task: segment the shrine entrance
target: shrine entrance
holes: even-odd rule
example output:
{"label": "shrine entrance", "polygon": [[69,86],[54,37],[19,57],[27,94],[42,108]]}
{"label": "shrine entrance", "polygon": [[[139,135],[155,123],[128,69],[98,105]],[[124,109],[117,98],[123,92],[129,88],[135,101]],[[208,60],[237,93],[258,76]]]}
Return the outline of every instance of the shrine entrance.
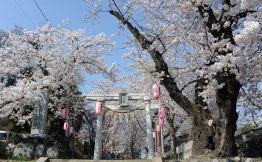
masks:
{"label": "shrine entrance", "polygon": [[[146,113],[146,125],[147,123],[146,130],[147,134],[148,150],[148,159],[152,159],[154,156],[155,149],[154,148],[154,142],[153,133],[152,122],[151,109],[155,108],[159,108],[159,105],[154,105],[154,107],[151,107],[151,100],[149,96],[150,95],[139,93],[118,93],[120,94],[104,95],[105,96],[99,95],[87,95],[86,94],[85,99],[89,101],[96,101],[98,102],[96,103],[101,105],[97,105],[98,109],[96,107],[97,121],[96,134],[95,141],[94,160],[98,160],[101,159],[102,137],[103,116],[103,112],[106,108],[114,111],[121,110],[136,110],[139,106],[139,109],[145,109]],[[129,101],[142,101],[142,104],[138,105],[135,105],[129,104]],[[120,103],[118,104],[111,105],[107,103],[109,101],[115,101]]]}

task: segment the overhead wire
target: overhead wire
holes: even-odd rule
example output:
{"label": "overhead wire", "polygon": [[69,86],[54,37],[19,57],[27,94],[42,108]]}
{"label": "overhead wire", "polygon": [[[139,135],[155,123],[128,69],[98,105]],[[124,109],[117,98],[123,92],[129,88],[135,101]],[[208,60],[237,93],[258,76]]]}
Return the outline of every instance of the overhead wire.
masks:
{"label": "overhead wire", "polygon": [[47,22],[48,22],[48,20],[44,13],[41,9],[37,2],[35,1],[37,0],[33,0],[35,4],[41,13],[43,17],[44,17]]}
{"label": "overhead wire", "polygon": [[35,24],[25,11],[22,7],[17,1],[18,0],[14,0],[15,3],[19,9],[20,9],[22,13],[31,24],[31,25],[35,26]]}

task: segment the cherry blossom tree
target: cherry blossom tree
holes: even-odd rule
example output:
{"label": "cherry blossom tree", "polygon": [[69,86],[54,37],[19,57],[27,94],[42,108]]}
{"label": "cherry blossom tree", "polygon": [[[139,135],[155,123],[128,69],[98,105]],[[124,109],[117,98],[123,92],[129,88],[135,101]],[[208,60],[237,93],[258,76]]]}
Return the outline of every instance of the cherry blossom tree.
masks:
{"label": "cherry blossom tree", "polygon": [[103,73],[113,80],[115,67],[108,67],[105,63],[102,57],[111,47],[112,45],[103,33],[95,36],[86,36],[84,30],[76,30],[72,31],[62,27],[52,27],[49,23],[34,30],[21,29],[19,32],[13,31],[4,32],[6,34],[0,38],[0,59],[1,63],[0,72],[0,118],[8,118],[13,121],[18,125],[30,125],[32,116],[31,113],[33,108],[32,103],[34,96],[46,88],[49,93],[48,115],[51,122],[60,118],[62,107],[69,107],[75,116],[81,114],[84,103],[77,86],[83,81],[79,73],[82,69],[90,74]]}
{"label": "cherry blossom tree", "polygon": [[225,157],[237,155],[237,150],[234,138],[238,116],[236,110],[240,93],[245,95],[251,99],[245,103],[256,107],[261,108],[261,88],[258,86],[261,81],[262,77],[260,73],[262,68],[261,51],[261,43],[262,4],[260,0],[253,0],[252,3],[246,0],[186,0],[182,1],[158,0],[126,0],[122,1],[114,0],[110,0],[108,4],[104,5],[102,1],[98,1],[93,11],[94,15],[102,11],[107,11],[121,23],[134,36],[129,42],[137,47],[125,56],[135,61],[133,65],[137,67],[141,73],[147,73],[165,87],[171,99],[177,103],[191,118],[193,128],[191,133],[193,141],[193,155],[199,155],[211,150],[215,155]]}

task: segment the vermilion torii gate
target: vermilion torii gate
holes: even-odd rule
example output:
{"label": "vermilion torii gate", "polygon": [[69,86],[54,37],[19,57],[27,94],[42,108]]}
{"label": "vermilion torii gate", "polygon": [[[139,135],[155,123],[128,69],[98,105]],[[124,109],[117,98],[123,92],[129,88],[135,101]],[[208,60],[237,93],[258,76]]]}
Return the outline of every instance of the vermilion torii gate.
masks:
{"label": "vermilion torii gate", "polygon": [[[154,141],[153,137],[152,120],[150,109],[152,109],[151,104],[151,100],[149,96],[149,95],[142,93],[118,93],[120,94],[104,95],[105,96],[99,95],[85,95],[85,99],[91,101],[97,101],[99,98],[103,104],[103,108],[107,108],[113,110],[134,110],[138,107],[145,107],[146,115],[147,131],[146,129],[147,134],[148,148],[148,158],[151,159],[154,157]],[[97,115],[97,124],[95,141],[94,160],[99,160],[101,157],[102,137],[102,125],[103,113],[99,114],[101,115]],[[128,101],[130,100],[135,101],[143,101],[143,104],[139,105],[129,105]],[[105,103],[108,101],[119,101],[119,105],[109,105]],[[159,106],[155,107],[152,108],[159,108]]]}

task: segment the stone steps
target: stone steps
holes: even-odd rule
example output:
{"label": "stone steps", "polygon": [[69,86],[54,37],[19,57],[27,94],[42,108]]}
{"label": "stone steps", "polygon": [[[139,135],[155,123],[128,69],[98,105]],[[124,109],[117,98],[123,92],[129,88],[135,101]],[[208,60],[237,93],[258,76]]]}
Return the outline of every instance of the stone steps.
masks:
{"label": "stone steps", "polygon": [[48,161],[53,162],[153,162],[153,160],[141,160],[137,159],[136,161],[136,159],[130,160],[88,160],[72,159],[69,160],[65,159],[51,159]]}
{"label": "stone steps", "polygon": [[234,157],[236,158],[220,159],[201,159],[193,158],[189,159],[177,160],[163,160],[163,162],[262,162],[262,159],[260,158],[244,158]]}
{"label": "stone steps", "polygon": [[147,159],[147,160],[136,159],[126,160],[91,160],[75,159],[49,159],[49,162],[162,162],[162,158],[160,157],[156,157],[151,160]]}

